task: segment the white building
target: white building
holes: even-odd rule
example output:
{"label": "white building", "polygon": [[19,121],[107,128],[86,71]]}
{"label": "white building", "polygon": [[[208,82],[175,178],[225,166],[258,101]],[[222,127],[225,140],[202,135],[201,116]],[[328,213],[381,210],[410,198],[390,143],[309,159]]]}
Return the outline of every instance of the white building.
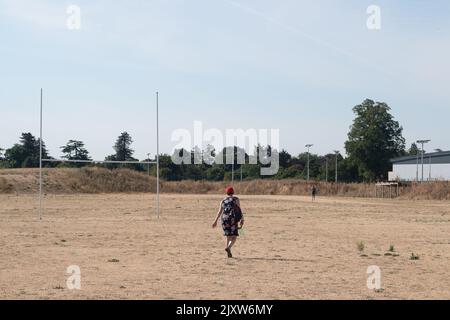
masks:
{"label": "white building", "polygon": [[422,167],[423,169],[423,181],[432,181],[439,180],[450,181],[450,151],[446,151],[444,152],[440,152],[424,154],[423,167],[422,166],[422,159],[421,155],[415,156],[409,156],[392,159],[393,169],[389,174],[389,181],[422,181]]}

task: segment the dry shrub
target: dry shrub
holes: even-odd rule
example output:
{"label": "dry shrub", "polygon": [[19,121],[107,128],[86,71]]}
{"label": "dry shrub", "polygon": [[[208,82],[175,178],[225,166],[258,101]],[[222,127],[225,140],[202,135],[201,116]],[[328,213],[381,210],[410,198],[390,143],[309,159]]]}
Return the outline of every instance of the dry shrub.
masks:
{"label": "dry shrub", "polygon": [[[110,170],[105,168],[87,167],[79,169],[69,168],[44,169],[44,193],[97,193],[134,192],[156,192],[156,179],[144,173],[126,169],[120,169]],[[308,183],[302,180],[291,179],[283,180],[261,179],[234,183],[237,193],[247,195],[309,195],[312,183],[317,186],[319,196],[375,197],[375,184],[361,183],[336,183],[314,182]],[[18,192],[23,193],[38,192],[38,169],[1,169],[0,174],[0,193]],[[161,181],[161,193],[208,194],[223,194],[226,187],[231,182],[188,181]],[[432,182],[428,183],[405,185],[400,187],[401,198],[419,200],[450,200],[450,182]]]}
{"label": "dry shrub", "polygon": [[1,177],[0,178],[0,193],[11,193],[13,190],[13,188],[12,184],[8,183],[8,182],[5,178]]}
{"label": "dry shrub", "polygon": [[[305,181],[292,179],[288,180],[280,180],[262,179],[260,180],[254,180],[235,183],[235,189],[239,194],[250,195],[310,195],[312,183],[308,183]],[[315,183],[318,189],[318,194],[322,196],[339,196],[362,197],[372,197],[374,194],[374,185],[368,184],[339,184],[320,182]],[[187,181],[182,181],[178,182],[163,182],[161,191],[169,193],[224,193],[225,188],[230,182],[209,182]]]}
{"label": "dry shrub", "polygon": [[66,189],[68,188],[72,191],[86,193],[104,193],[127,192],[156,192],[156,179],[135,171],[128,169],[121,169],[111,170],[103,168],[89,167],[80,169],[70,170],[66,182]]}
{"label": "dry shrub", "polygon": [[403,189],[402,197],[407,199],[422,200],[431,200],[435,199],[444,200],[450,200],[450,181],[433,181],[435,182],[414,183],[408,188]]}

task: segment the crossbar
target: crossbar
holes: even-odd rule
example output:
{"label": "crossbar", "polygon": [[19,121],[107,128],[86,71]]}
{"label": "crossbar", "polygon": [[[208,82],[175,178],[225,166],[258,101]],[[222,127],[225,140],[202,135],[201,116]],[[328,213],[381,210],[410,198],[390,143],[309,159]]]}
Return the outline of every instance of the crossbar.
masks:
{"label": "crossbar", "polygon": [[110,161],[106,160],[102,161],[92,160],[79,160],[57,159],[42,159],[43,153],[43,90],[41,87],[40,96],[40,139],[39,172],[39,220],[42,220],[43,204],[42,206],[43,198],[43,162],[77,163],[100,164],[140,164],[145,165],[156,164],[157,168],[156,173],[156,180],[157,185],[156,200],[157,203],[156,208],[156,212],[158,219],[160,216],[160,171],[159,165],[160,161],[159,148],[159,94],[160,93],[156,92],[156,134],[157,152],[155,161],[146,161],[142,162],[136,161]]}
{"label": "crossbar", "polygon": [[55,162],[82,163],[90,163],[94,164],[98,163],[109,164],[157,164],[157,161],[148,161],[144,162],[136,161],[106,161],[108,160],[103,161],[99,160],[100,161],[94,160],[79,160],[59,159],[42,159],[42,162]]}

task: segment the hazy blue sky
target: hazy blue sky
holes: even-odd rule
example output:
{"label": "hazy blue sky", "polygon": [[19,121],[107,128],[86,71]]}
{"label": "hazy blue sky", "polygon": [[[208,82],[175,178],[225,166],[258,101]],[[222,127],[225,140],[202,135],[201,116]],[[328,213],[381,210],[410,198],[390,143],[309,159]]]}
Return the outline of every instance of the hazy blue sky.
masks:
{"label": "hazy blue sky", "polygon": [[[303,152],[305,143],[314,143],[313,152],[324,153],[337,149],[342,150],[353,116],[351,108],[367,98],[388,103],[397,120],[402,124],[408,144],[418,138],[429,138],[433,141],[429,148],[450,149],[450,2],[446,0],[391,0],[387,1],[343,0],[318,1],[218,0],[88,1],[0,0],[0,147],[9,147],[18,140],[20,133],[29,131],[38,136],[39,91],[42,86],[45,91],[45,126],[44,139],[53,156],[60,156],[58,148],[71,138],[84,140],[93,157],[102,159],[113,152],[111,146],[120,132],[126,130],[134,136],[136,156],[143,159],[147,152],[155,153],[155,130],[154,91],[160,90],[161,150],[168,153],[175,144],[170,139],[172,131],[178,128],[192,129],[194,120],[203,121],[205,128],[280,128],[281,146],[295,154]],[[381,6],[381,31],[368,31],[366,8],[372,4]],[[72,3],[81,7],[81,30],[68,30],[66,7]]]}

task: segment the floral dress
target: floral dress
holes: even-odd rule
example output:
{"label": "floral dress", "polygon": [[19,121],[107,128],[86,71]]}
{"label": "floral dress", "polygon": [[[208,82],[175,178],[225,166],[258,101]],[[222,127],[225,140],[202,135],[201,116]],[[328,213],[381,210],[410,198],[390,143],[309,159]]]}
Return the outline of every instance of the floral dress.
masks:
{"label": "floral dress", "polygon": [[238,221],[236,221],[233,208],[234,206],[234,202],[238,200],[238,198],[236,197],[231,196],[222,200],[221,206],[223,210],[222,217],[222,226],[224,233],[225,236],[239,236],[238,229]]}

